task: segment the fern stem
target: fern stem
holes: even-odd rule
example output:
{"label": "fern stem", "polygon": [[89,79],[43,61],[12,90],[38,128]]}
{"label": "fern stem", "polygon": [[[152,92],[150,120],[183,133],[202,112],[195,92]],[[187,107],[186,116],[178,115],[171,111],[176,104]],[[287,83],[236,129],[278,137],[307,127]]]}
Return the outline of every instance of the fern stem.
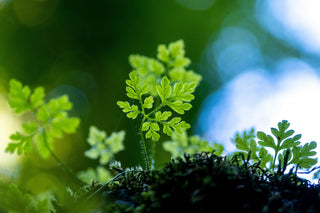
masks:
{"label": "fern stem", "polygon": [[148,170],[150,170],[150,158],[148,154],[147,148],[146,141],[143,135],[142,128],[142,126],[146,118],[144,117],[142,120],[140,127],[140,131],[141,139],[143,150],[145,161],[147,171]]}
{"label": "fern stem", "polygon": [[82,185],[86,185],[86,183],[79,179],[75,173],[65,164],[63,162],[55,153],[50,147],[50,146],[47,139],[46,131],[43,128],[41,131],[43,135],[44,143],[46,147],[50,153],[51,155],[62,169],[68,173],[78,182]]}
{"label": "fern stem", "polygon": [[271,164],[271,168],[274,172],[276,160],[278,154],[281,141],[281,139],[280,141],[277,137],[277,146],[275,152],[275,154],[272,165]]}

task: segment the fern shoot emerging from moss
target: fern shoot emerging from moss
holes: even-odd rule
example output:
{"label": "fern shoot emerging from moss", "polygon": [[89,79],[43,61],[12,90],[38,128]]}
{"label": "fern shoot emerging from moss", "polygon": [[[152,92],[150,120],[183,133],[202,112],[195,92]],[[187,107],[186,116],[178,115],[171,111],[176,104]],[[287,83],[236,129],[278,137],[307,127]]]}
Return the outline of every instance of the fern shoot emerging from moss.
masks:
{"label": "fern shoot emerging from moss", "polygon": [[99,165],[95,168],[91,168],[91,167],[84,171],[79,172],[78,175],[80,179],[88,183],[92,182],[92,180],[101,182],[105,182],[112,178],[110,171],[106,169],[107,165],[110,165],[114,159],[114,155],[119,152],[123,150],[124,148],[123,142],[125,137],[125,131],[115,132],[108,136],[105,131],[101,130],[94,126],[90,127],[89,135],[86,141],[90,144],[91,148],[85,152],[85,156],[91,159],[95,160],[99,159]]}
{"label": "fern shoot emerging from moss", "polygon": [[[313,141],[309,143],[305,143],[302,147],[300,140],[301,138],[301,134],[294,135],[294,130],[288,130],[290,123],[284,119],[283,121],[278,123],[278,128],[271,128],[271,132],[273,136],[267,134],[259,130],[256,135],[254,130],[246,131],[241,135],[237,133],[234,141],[238,150],[246,156],[244,157],[250,159],[254,162],[259,162],[262,168],[267,168],[274,172],[276,167],[284,172],[286,167],[291,164],[301,168],[308,169],[317,163],[316,159],[311,157],[317,154],[314,150],[317,146],[317,143]],[[266,148],[271,148],[274,152],[269,152]],[[257,136],[258,142],[256,139]]]}
{"label": "fern shoot emerging from moss", "polygon": [[127,101],[118,101],[117,104],[126,113],[128,118],[135,119],[139,116],[141,119],[140,128],[141,142],[147,170],[154,166],[154,142],[159,141],[160,137],[160,131],[167,135],[171,136],[174,132],[180,134],[185,130],[190,129],[190,124],[182,120],[177,114],[182,115],[192,107],[190,103],[194,98],[193,93],[201,80],[201,76],[185,68],[190,64],[190,59],[185,57],[184,44],[182,40],[179,41],[171,43],[167,46],[163,45],[158,45],[158,50],[157,59],[147,57],[138,55],[131,55],[129,58],[130,63],[134,69],[129,75],[129,80],[126,81],[126,85],[127,96],[131,99],[130,103]]}

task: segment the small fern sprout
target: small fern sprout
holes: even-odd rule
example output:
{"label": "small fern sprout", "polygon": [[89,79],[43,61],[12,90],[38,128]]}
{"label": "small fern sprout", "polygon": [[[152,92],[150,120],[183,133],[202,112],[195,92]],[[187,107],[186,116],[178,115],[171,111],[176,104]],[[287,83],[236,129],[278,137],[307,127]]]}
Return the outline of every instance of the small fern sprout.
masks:
{"label": "small fern sprout", "polygon": [[121,169],[121,163],[114,160],[115,154],[125,149],[124,148],[123,142],[125,138],[125,131],[114,132],[109,136],[107,136],[106,131],[100,130],[95,126],[91,126],[89,130],[89,135],[86,141],[90,144],[90,149],[85,152],[85,156],[91,159],[95,160],[99,160],[99,165],[95,168],[91,167],[84,171],[80,171],[78,174],[78,177],[85,182],[89,183],[93,181],[106,182],[112,178],[111,172],[107,168],[107,164],[110,167],[118,165]]}
{"label": "small fern sprout", "polygon": [[127,101],[118,101],[117,104],[129,118],[134,119],[141,117],[140,130],[142,151],[143,151],[146,167],[147,169],[154,168],[155,142],[160,140],[160,131],[169,136],[175,133],[182,134],[183,131],[192,127],[178,115],[183,115],[186,111],[190,110],[192,106],[190,102],[194,99],[193,93],[201,80],[201,76],[186,68],[190,63],[190,59],[185,57],[184,45],[182,40],[168,44],[168,47],[164,45],[159,45],[158,50],[157,59],[147,57],[138,55],[131,55],[128,59],[134,70],[129,73],[129,78],[126,82],[126,89],[127,95],[131,100],[132,105]]}
{"label": "small fern sprout", "polygon": [[[244,154],[246,158],[253,160],[255,162],[260,162],[261,167],[270,169],[273,173],[277,167],[283,172],[288,165],[294,165],[301,168],[309,169],[317,163],[316,159],[311,157],[316,155],[316,151],[313,150],[317,147],[317,143],[313,141],[309,143],[305,143],[304,145],[300,145],[301,134],[294,135],[295,130],[288,130],[290,123],[284,119],[283,121],[278,123],[278,128],[271,128],[271,132],[273,136],[267,134],[261,131],[259,131],[255,134],[254,130],[246,131],[241,135],[237,134],[234,140],[236,147],[239,151]],[[270,153],[266,148],[273,150],[273,153]],[[256,139],[257,136],[258,142]]]}

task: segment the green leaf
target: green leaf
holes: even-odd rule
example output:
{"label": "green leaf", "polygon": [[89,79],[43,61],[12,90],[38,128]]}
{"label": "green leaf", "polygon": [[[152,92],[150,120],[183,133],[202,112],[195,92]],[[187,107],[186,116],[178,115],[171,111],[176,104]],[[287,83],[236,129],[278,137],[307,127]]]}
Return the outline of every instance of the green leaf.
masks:
{"label": "green leaf", "polygon": [[123,142],[125,138],[125,131],[121,130],[123,131],[115,132],[113,132],[109,137],[105,138],[105,139],[104,143],[108,146],[109,146],[111,150],[113,153],[117,153],[125,149],[124,148]]}
{"label": "green leaf", "polygon": [[184,44],[183,40],[178,40],[178,41],[170,43],[168,46],[168,48],[172,57],[174,58],[178,56],[184,56],[185,53],[184,48]]}
{"label": "green leaf", "polygon": [[129,61],[131,65],[141,76],[145,76],[149,74],[153,74],[157,76],[160,76],[164,71],[165,70],[163,64],[156,60],[155,59],[144,56],[139,55],[135,54],[137,55],[130,55],[129,57]]}
{"label": "green leaf", "polygon": [[75,117],[68,118],[67,116],[63,116],[61,117],[57,117],[53,119],[52,118],[51,126],[51,130],[55,132],[53,134],[57,137],[62,137],[63,135],[63,133],[69,133],[67,134],[75,133],[80,123],[80,119],[79,119]]}
{"label": "green leaf", "polygon": [[43,87],[37,87],[34,91],[32,95],[30,97],[30,103],[32,108],[35,109],[40,106],[44,103],[45,92]]}
{"label": "green leaf", "polygon": [[119,107],[123,109],[123,112],[127,113],[127,117],[130,118],[134,119],[141,113],[138,108],[139,107],[135,105],[129,106],[131,105],[127,102],[122,101],[118,101],[117,104]]}
{"label": "green leaf", "polygon": [[271,128],[271,131],[273,135],[277,138],[281,136],[279,136],[279,131],[275,128]]}
{"label": "green leaf", "polygon": [[298,165],[302,168],[310,168],[317,163],[317,160],[309,157],[312,156],[316,155],[316,151],[311,151],[317,147],[317,143],[313,141],[314,142],[308,143],[304,144],[306,145],[294,147],[292,150],[293,155],[293,159],[291,160],[290,164],[293,163]]}
{"label": "green leaf", "polygon": [[37,146],[37,149],[39,153],[42,158],[48,158],[50,155],[50,151],[48,149],[47,144],[48,144],[50,148],[50,149],[54,150],[53,149],[51,142],[50,144],[48,143],[49,135],[48,137],[47,135],[48,138],[46,138],[46,136],[42,131],[41,133],[37,134],[36,137],[35,141]]}
{"label": "green leaf", "polygon": [[261,148],[260,148],[259,152],[259,156],[261,163],[260,161],[260,166],[263,168],[265,168],[267,163],[270,162],[272,162],[273,158],[272,158],[271,154],[269,154],[267,150],[263,147]]}
{"label": "green leaf", "polygon": [[174,68],[170,70],[169,73],[170,80],[174,82],[178,82],[180,81],[184,83],[190,83],[192,82],[197,84],[198,85],[202,79],[202,76],[192,71],[187,71],[183,68]]}
{"label": "green leaf", "polygon": [[162,112],[158,111],[155,115],[156,122],[157,121],[165,121],[173,114],[169,111],[166,111]]}
{"label": "green leaf", "polygon": [[144,99],[143,107],[145,107],[143,108],[151,109],[153,105],[154,101],[153,96],[150,96]]}
{"label": "green leaf", "polygon": [[2,204],[5,209],[9,210],[10,213],[45,213],[51,212],[54,213],[56,212],[54,207],[52,203],[53,198],[51,193],[43,193],[36,196],[29,193],[24,192],[18,188],[18,186],[12,183],[10,183],[8,189],[5,193],[5,195],[7,195],[2,198]]}
{"label": "green leaf", "polygon": [[87,141],[91,146],[90,150],[85,151],[85,156],[92,159],[99,159],[99,163],[104,166],[114,159],[114,155],[119,152],[123,150],[124,148],[123,142],[125,138],[125,131],[116,132],[112,133],[108,138],[105,131],[100,130],[96,127],[91,125],[90,129],[89,134]]}
{"label": "green leaf", "polygon": [[46,123],[49,122],[50,117],[50,113],[48,108],[47,105],[43,105],[41,106],[40,106],[36,115],[36,116],[38,120]]}
{"label": "green leaf", "polygon": [[29,134],[33,134],[34,132],[38,131],[38,127],[37,123],[33,121],[30,121],[27,123],[22,124],[22,127],[25,133]]}
{"label": "green leaf", "polygon": [[175,102],[170,102],[166,104],[171,108],[171,109],[180,114],[184,114],[185,112],[186,111],[187,111],[192,108],[192,105],[188,103],[184,103],[181,101],[173,101]]}
{"label": "green leaf", "polygon": [[150,122],[144,122],[142,126],[142,129],[140,130],[144,131],[148,131],[150,128]]}
{"label": "green leaf", "polygon": [[266,147],[270,147],[274,149],[276,149],[276,146],[274,140],[270,135],[266,135],[264,132],[258,131],[257,134],[258,139],[259,139],[261,140],[257,142],[262,146]]}
{"label": "green leaf", "polygon": [[11,135],[10,138],[10,139],[15,142],[10,142],[7,146],[5,150],[6,152],[13,153],[17,152],[18,155],[20,155],[23,153],[29,153],[32,149],[32,143],[31,138],[27,136],[23,136],[21,133],[17,132],[16,133]]}
{"label": "green leaf", "polygon": [[236,148],[239,150],[241,150],[249,152],[250,150],[249,145],[246,138],[242,137],[238,134],[237,135],[234,141],[236,144]]}
{"label": "green leaf", "polygon": [[68,96],[67,95],[63,95],[57,98],[51,99],[48,103],[48,108],[50,112],[50,116],[53,117],[54,117],[58,114],[63,111],[66,111],[72,109],[72,104],[69,100]]}
{"label": "green leaf", "polygon": [[168,134],[166,135],[171,136],[173,132],[172,130],[173,130],[178,134],[182,134],[183,130],[186,130],[190,128],[191,127],[190,124],[186,123],[185,121],[181,121],[181,119],[180,117],[176,117],[171,120],[167,122],[163,122],[163,133]]}
{"label": "green leaf", "polygon": [[159,45],[158,47],[158,51],[157,58],[162,61],[165,62],[169,62],[170,60],[169,51],[166,47],[166,46],[162,44],[163,45]]}
{"label": "green leaf", "polygon": [[146,134],[146,138],[150,138],[154,141],[158,141],[160,138],[160,136],[154,129],[150,128],[148,132]]}
{"label": "green leaf", "polygon": [[142,131],[147,131],[146,136],[146,138],[152,138],[153,141],[158,141],[160,137],[160,135],[156,132],[160,130],[160,128],[158,124],[154,122],[146,122],[144,123],[143,123],[142,127]]}
{"label": "green leaf", "polygon": [[45,92],[43,87],[38,87],[32,92],[28,86],[23,86],[22,83],[14,79],[10,80],[10,90],[9,95],[11,107],[18,113],[30,110],[31,114],[30,120],[23,124],[22,125],[23,133],[18,133],[11,135],[12,140],[17,142],[15,143],[10,143],[7,148],[7,151],[12,153],[16,151],[20,154],[30,152],[35,144],[41,157],[48,157],[50,153],[48,147],[52,149],[52,142],[54,138],[62,137],[64,133],[74,133],[79,125],[80,121],[79,119],[74,117],[70,118],[66,112],[72,108],[72,104],[69,100],[67,94],[56,98],[50,99],[48,103],[44,102],[45,96]]}
{"label": "green leaf", "polygon": [[140,79],[136,71],[133,71],[129,73],[129,80],[126,80],[126,84],[134,89],[138,88],[138,87],[140,83]]}
{"label": "green leaf", "polygon": [[129,98],[135,99],[139,100],[139,96],[135,90],[131,87],[126,87],[127,95]]}
{"label": "green leaf", "polygon": [[10,87],[9,92],[9,104],[12,109],[14,109],[15,113],[21,113],[31,109],[31,107],[28,100],[31,92],[30,88],[27,86],[23,86],[21,82],[20,82],[15,79],[11,79],[9,83]]}
{"label": "green leaf", "polygon": [[294,147],[299,145],[301,143],[298,141],[296,141],[292,138],[288,138],[290,139],[286,139],[282,144],[280,147],[280,151],[282,149],[286,149]]}
{"label": "green leaf", "polygon": [[173,90],[172,100],[176,100],[188,102],[192,101],[194,98],[194,96],[190,93],[193,93],[197,85],[196,83],[186,83],[178,82],[180,83],[175,83]]}
{"label": "green leaf", "polygon": [[87,139],[87,142],[92,146],[96,145],[105,139],[107,135],[105,131],[99,130],[98,128],[94,126],[90,126],[89,131],[89,135]]}
{"label": "green leaf", "polygon": [[171,93],[172,89],[170,85],[170,80],[165,76],[164,76],[161,81],[161,85],[157,85],[156,88],[159,95],[161,99],[162,103],[164,103],[165,104],[167,99],[171,96]]}

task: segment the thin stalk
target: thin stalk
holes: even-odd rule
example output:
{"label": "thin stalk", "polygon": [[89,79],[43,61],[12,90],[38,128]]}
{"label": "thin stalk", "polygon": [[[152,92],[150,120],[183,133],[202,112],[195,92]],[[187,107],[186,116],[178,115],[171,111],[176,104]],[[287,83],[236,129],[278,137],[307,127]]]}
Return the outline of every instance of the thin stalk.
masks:
{"label": "thin stalk", "polygon": [[277,141],[277,148],[276,146],[275,154],[272,165],[271,164],[271,169],[274,171],[276,160],[279,150],[279,147],[281,142],[278,138]]}
{"label": "thin stalk", "polygon": [[44,142],[46,147],[50,153],[51,155],[56,161],[61,168],[68,173],[81,184],[86,184],[86,183],[79,179],[75,173],[66,165],[61,161],[59,157],[55,154],[53,150],[51,149],[47,139],[46,131],[43,129],[42,128],[43,138]]}
{"label": "thin stalk", "polygon": [[142,126],[146,118],[144,117],[141,123],[140,132],[142,145],[145,159],[146,167],[147,170],[150,170],[149,156],[148,155],[147,149],[146,142],[144,138],[142,130]]}
{"label": "thin stalk", "polygon": [[156,144],[153,140],[151,143],[152,143],[151,146],[151,169],[155,169],[155,152]]}
{"label": "thin stalk", "polygon": [[99,188],[86,199],[87,200],[91,199],[91,198],[105,187],[111,182],[113,181],[120,176],[126,173],[126,171],[124,171],[118,174],[110,180],[108,181],[103,185]]}

